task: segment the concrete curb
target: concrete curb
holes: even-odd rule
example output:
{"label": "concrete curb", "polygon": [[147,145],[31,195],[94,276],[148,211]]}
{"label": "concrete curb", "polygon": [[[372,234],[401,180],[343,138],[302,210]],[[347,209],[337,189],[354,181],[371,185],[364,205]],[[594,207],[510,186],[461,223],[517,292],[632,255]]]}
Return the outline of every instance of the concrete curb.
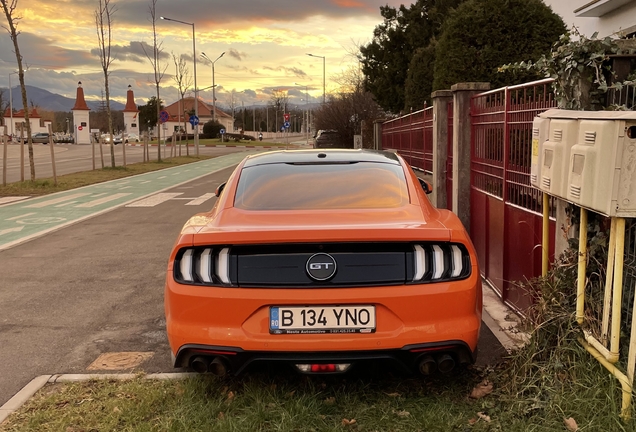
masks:
{"label": "concrete curb", "polygon": [[482,320],[488,327],[503,346],[508,352],[512,351],[523,346],[529,339],[529,335],[517,328],[521,320],[518,314],[504,303],[502,301],[499,296],[487,281],[482,281],[483,293],[483,311]]}
{"label": "concrete curb", "polygon": [[184,379],[199,375],[195,373],[159,373],[143,375],[127,373],[129,374],[66,374],[42,375],[35,378],[26,385],[15,395],[0,408],[0,425],[14,412],[16,411],[34,395],[48,383],[65,383],[80,382],[92,380],[129,380],[141,377],[145,379],[153,380]]}

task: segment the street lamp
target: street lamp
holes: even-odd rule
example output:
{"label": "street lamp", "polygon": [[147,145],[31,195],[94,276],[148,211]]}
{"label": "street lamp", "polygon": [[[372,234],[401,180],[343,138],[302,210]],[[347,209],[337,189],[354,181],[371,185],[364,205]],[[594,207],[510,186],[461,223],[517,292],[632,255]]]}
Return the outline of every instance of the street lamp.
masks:
{"label": "street lamp", "polygon": [[[308,144],[309,136],[309,114],[308,102],[309,98],[308,93],[308,86],[295,82],[294,84],[298,86],[304,86],[305,88],[306,97],[305,102],[307,117],[307,123],[305,124],[306,132],[306,141]],[[303,122],[304,120],[304,114],[303,116]]]}
{"label": "street lamp", "polygon": [[13,142],[14,138],[14,126],[13,115],[12,94],[11,75],[18,74],[19,72],[17,71],[9,73],[9,96],[10,102],[9,100],[10,106],[10,116],[11,128],[10,126],[11,132],[11,139]]}
{"label": "street lamp", "polygon": [[[193,52],[193,66],[194,84],[195,100],[194,102],[195,116],[198,117],[198,92],[197,83],[196,60],[196,54],[195,31],[195,24],[182,21],[161,16],[160,19],[179,23],[192,26]],[[198,123],[194,128],[194,139],[196,151],[196,155],[199,156],[199,142]]]}
{"label": "street lamp", "polygon": [[321,56],[308,53],[307,54],[307,55],[312,57],[321,58],[323,59],[323,105],[325,102],[325,64],[326,60],[325,56]]}
{"label": "street lamp", "polygon": [[[216,85],[215,84],[215,70],[214,68],[215,62],[219,60],[225,53],[226,52],[221,53],[217,59],[213,61],[203,52],[202,51],[201,56],[211,62],[212,70],[212,78],[213,100],[213,122],[217,121],[216,120],[216,111],[215,102],[216,104],[215,89]],[[196,88],[196,83],[195,86]]]}

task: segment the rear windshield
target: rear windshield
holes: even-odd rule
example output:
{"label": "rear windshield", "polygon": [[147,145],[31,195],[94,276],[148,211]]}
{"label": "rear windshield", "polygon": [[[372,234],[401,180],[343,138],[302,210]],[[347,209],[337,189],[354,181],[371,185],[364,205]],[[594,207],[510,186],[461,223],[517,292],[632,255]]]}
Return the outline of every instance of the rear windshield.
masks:
{"label": "rear windshield", "polygon": [[235,207],[247,210],[339,209],[382,208],[391,208],[400,207],[408,203],[408,194],[404,172],[400,165],[369,162],[340,164],[271,164],[248,167],[242,170],[234,203]]}

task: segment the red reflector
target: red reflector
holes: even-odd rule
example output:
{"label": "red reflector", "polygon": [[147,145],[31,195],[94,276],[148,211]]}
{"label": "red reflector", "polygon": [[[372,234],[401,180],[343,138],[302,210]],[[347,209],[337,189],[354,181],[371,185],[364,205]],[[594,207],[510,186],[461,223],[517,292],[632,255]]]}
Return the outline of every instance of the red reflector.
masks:
{"label": "red reflector", "polygon": [[336,365],[334,364],[312,364],[311,367],[311,372],[318,372],[316,373],[325,372],[335,372],[336,370]]}
{"label": "red reflector", "polygon": [[236,352],[228,351],[206,350],[208,349],[194,349],[191,351],[196,352],[208,354],[227,355],[234,355],[238,354]]}

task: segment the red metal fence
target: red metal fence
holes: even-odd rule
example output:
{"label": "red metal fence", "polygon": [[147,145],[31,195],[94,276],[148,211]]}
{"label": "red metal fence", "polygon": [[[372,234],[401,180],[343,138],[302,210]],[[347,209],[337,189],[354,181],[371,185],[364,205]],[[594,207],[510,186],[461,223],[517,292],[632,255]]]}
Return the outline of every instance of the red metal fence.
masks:
{"label": "red metal fence", "polygon": [[[528,292],[517,283],[541,275],[542,194],[530,186],[532,127],[533,118],[542,111],[556,106],[550,87],[551,79],[493,90],[473,96],[471,103],[471,237],[476,247],[483,275],[501,295],[503,300],[522,312],[534,301],[535,293]],[[554,238],[555,222],[550,222],[551,238]],[[554,253],[552,241],[550,254]]]}
{"label": "red metal fence", "polygon": [[411,165],[422,169],[432,175],[433,155],[433,117],[432,106],[424,109],[383,123],[382,128],[382,145],[384,149],[389,149],[396,150]]}
{"label": "red metal fence", "polygon": [[[382,128],[382,145],[384,149],[395,150],[412,166],[422,169],[428,174],[433,174],[433,111],[432,106],[424,109],[383,123]],[[447,176],[446,184],[447,192],[447,208],[452,209],[452,171],[453,105],[451,101],[448,108],[448,157],[446,162]]]}

